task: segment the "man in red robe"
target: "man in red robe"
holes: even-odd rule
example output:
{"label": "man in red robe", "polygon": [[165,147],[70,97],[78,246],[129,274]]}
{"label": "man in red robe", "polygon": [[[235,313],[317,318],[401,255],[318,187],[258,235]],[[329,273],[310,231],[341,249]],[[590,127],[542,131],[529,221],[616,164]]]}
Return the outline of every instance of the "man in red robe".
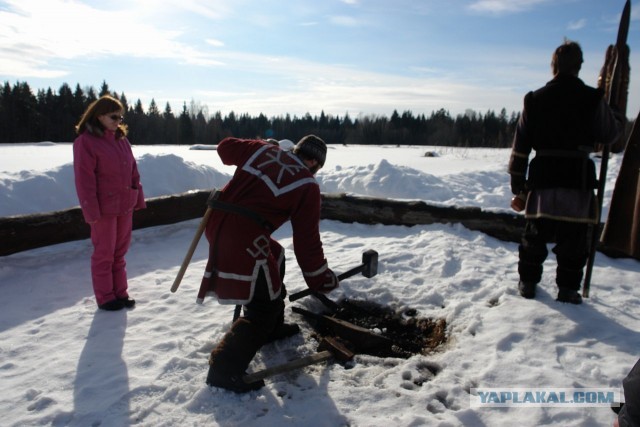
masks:
{"label": "man in red robe", "polygon": [[245,383],[242,379],[249,364],[257,352],[265,343],[298,333],[298,326],[284,323],[284,249],[270,234],[287,221],[291,221],[295,256],[308,286],[315,291],[325,293],[338,287],[338,279],[330,268],[324,255],[319,230],[321,195],[314,175],[325,163],[327,148],[323,140],[312,134],[301,139],[292,151],[285,151],[267,141],[232,138],[226,138],[218,144],[217,151],[224,164],[238,166],[231,181],[210,201],[213,212],[207,224],[206,235],[210,245],[209,257],[197,301],[202,302],[206,295],[215,295],[221,304],[243,305],[244,315],[236,320],[220,342],[211,352],[207,384],[241,393],[260,388],[265,382]]}

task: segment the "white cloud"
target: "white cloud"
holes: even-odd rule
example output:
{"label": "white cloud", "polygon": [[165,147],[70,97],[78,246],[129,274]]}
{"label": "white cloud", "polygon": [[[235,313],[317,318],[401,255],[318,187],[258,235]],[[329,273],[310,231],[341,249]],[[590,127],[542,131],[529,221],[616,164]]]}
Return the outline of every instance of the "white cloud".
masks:
{"label": "white cloud", "polygon": [[581,29],[585,27],[587,23],[587,20],[583,18],[576,21],[572,21],[568,24],[567,29],[570,30],[577,30]]}
{"label": "white cloud", "polygon": [[135,10],[135,15],[146,14],[161,16],[174,16],[176,12],[185,11],[213,20],[217,20],[222,19],[228,16],[231,10],[230,5],[234,3],[227,0],[138,0],[131,2],[126,2],[127,6]]}
{"label": "white cloud", "polygon": [[514,13],[529,10],[537,5],[549,2],[551,0],[475,0],[468,8],[478,12],[499,14],[504,13]]}
{"label": "white cloud", "polygon": [[359,25],[359,21],[352,17],[341,15],[343,16],[334,16],[330,17],[330,22],[336,25],[347,27],[355,27]]}
{"label": "white cloud", "polygon": [[[210,106],[210,112],[217,110],[281,115],[285,112],[296,114],[307,111],[318,115],[321,109],[330,114],[390,114],[393,109],[426,112],[443,108],[458,114],[471,107],[480,111],[504,106],[509,111],[520,110],[524,92],[543,85],[550,76],[549,61],[553,46],[499,46],[484,50],[482,40],[471,40],[468,45],[454,47],[446,42],[434,43],[432,38],[425,37],[412,54],[402,55],[405,46],[397,47],[398,61],[387,64],[369,55],[361,67],[356,65],[363,55],[356,40],[346,40],[352,50],[344,55],[330,55],[320,43],[300,51],[295,48],[303,44],[306,31],[295,26],[314,25],[334,13],[334,34],[338,36],[342,26],[352,26],[358,23],[345,9],[324,8],[322,14],[308,4],[292,15],[270,15],[273,7],[247,9],[244,0],[111,0],[110,4],[75,0],[5,0],[0,11],[0,76],[9,80],[16,78],[69,79],[84,82],[105,78],[111,86],[125,92],[129,99],[140,98],[146,106],[152,97],[161,105],[169,102],[177,111],[185,99],[196,99]],[[471,0],[475,12],[512,13],[540,5],[551,0]],[[270,31],[262,41],[254,37],[263,31],[255,22],[265,22],[265,16],[296,34],[292,49],[286,46],[287,40],[270,47],[267,42]],[[367,25],[371,24],[371,42],[377,41],[373,24],[380,15],[387,18],[398,13],[416,15],[416,9],[406,7],[408,0],[400,0],[366,12]],[[592,73],[583,72],[586,83],[594,83],[601,60],[599,55]],[[258,53],[232,51],[232,46],[243,46]],[[565,32],[566,21],[559,21],[556,26]],[[240,16],[234,16],[229,7],[238,7]],[[231,33],[224,33],[222,27],[235,26]],[[139,61],[140,57],[161,61]],[[246,24],[238,28],[236,19]],[[585,21],[571,23],[576,28]],[[199,67],[183,67],[194,63]],[[203,74],[201,66],[209,66]]]}
{"label": "white cloud", "polygon": [[15,76],[23,79],[28,77],[39,78],[58,78],[63,77],[69,74],[67,71],[55,69],[51,67],[47,67],[44,61],[33,58],[25,57],[25,51],[17,54],[12,54],[6,51],[0,51],[0,56],[3,58],[0,62],[0,75]]}
{"label": "white cloud", "polygon": [[[194,93],[195,98],[210,106],[209,111],[219,111],[223,105],[223,113],[230,112],[255,114],[262,113],[270,117],[287,113],[300,116],[307,112],[316,116],[323,110],[326,114],[341,115],[348,113],[352,117],[362,114],[369,115],[389,115],[395,110],[429,114],[441,108],[445,108],[455,115],[472,106],[480,111],[495,110],[494,104],[512,111],[520,111],[523,93],[542,84],[549,75],[548,66],[540,65],[537,57],[529,57],[526,63],[518,62],[515,67],[505,60],[501,67],[493,69],[497,74],[480,76],[476,73],[473,78],[463,79],[456,75],[442,73],[427,75],[423,72],[412,76],[372,72],[354,67],[324,64],[287,57],[270,58],[233,54],[225,59],[230,67],[237,67],[236,83],[223,89],[214,85],[210,91],[205,88]],[[501,63],[496,59],[479,53],[473,62]],[[251,63],[261,63],[261,67],[252,71],[261,75],[243,73]],[[287,82],[285,86],[270,84],[272,77]]]}
{"label": "white cloud", "polygon": [[214,39],[206,39],[205,42],[210,45],[216,47],[222,47],[224,46],[224,42]]}
{"label": "white cloud", "polygon": [[[50,61],[57,59],[73,60],[88,57],[128,56],[142,58],[154,58],[173,59],[180,63],[209,66],[222,64],[209,54],[181,41],[182,31],[164,30],[139,20],[137,14],[114,7],[106,10],[93,8],[80,2],[57,0],[29,1],[7,0],[7,9],[0,11],[0,49],[1,61],[0,71],[3,75],[24,76],[58,76],[62,71],[50,69]],[[215,16],[204,1],[182,0],[181,4],[187,9]],[[147,2],[143,0],[135,4],[138,8]],[[163,5],[177,2],[157,2]]]}

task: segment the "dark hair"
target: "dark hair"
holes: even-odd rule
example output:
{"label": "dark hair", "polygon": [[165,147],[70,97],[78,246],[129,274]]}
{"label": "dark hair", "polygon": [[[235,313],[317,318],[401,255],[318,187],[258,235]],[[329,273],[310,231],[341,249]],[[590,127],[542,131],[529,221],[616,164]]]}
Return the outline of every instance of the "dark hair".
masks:
{"label": "dark hair", "polygon": [[[87,131],[92,134],[100,136],[104,134],[105,129],[97,117],[111,113],[117,113],[122,114],[124,110],[123,104],[117,99],[108,95],[104,95],[89,105],[75,128],[77,134]],[[118,128],[115,133],[117,139],[125,137],[128,132],[127,126],[121,122],[118,126]]]}
{"label": "dark hair", "polygon": [[580,45],[576,42],[568,40],[564,40],[566,41],[553,52],[551,64],[554,75],[561,74],[571,74],[577,76],[581,68],[583,61],[583,54]]}
{"label": "dark hair", "polygon": [[307,135],[300,140],[293,149],[293,153],[298,155],[301,159],[316,160],[321,167],[323,167],[326,159],[327,149],[326,143],[320,138],[314,135]]}

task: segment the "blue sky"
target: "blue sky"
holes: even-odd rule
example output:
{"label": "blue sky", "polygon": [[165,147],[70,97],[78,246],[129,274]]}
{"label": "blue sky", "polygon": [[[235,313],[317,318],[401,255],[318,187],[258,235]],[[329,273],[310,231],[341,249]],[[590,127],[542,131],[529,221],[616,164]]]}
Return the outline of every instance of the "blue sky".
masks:
{"label": "blue sky", "polygon": [[[623,0],[142,0],[0,0],[0,81],[25,81],[35,90],[49,87],[57,91],[62,83],[98,88],[104,79],[113,91],[124,92],[131,103],[140,98],[146,110],[153,97],[161,110],[168,101],[176,114],[193,101],[213,112],[274,116],[312,114],[351,115],[391,115],[394,110],[428,114],[443,107],[455,116],[469,110],[481,112],[506,108],[508,113],[521,110],[523,94],[540,86],[551,78],[550,61],[552,51],[567,38],[580,42],[586,57],[580,77],[589,85],[595,85],[607,46],[615,41]],[[633,1],[629,39],[632,71],[627,116],[635,118],[640,107],[640,76],[633,75],[640,69],[639,30],[640,2]]]}

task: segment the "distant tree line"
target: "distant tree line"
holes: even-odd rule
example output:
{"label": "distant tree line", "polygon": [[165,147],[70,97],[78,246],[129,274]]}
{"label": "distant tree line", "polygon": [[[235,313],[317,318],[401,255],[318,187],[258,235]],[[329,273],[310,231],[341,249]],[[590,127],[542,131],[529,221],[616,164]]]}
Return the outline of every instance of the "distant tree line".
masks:
{"label": "distant tree line", "polygon": [[509,117],[504,109],[498,114],[490,110],[483,114],[469,110],[464,114],[453,117],[444,109],[432,112],[429,118],[423,114],[415,115],[410,111],[395,112],[390,116],[360,116],[352,119],[347,113],[343,117],[327,115],[323,112],[318,116],[312,116],[308,113],[301,117],[287,115],[269,118],[260,113],[257,117],[231,112],[224,116],[219,112],[210,114],[207,107],[193,100],[188,104],[184,102],[181,110],[176,116],[168,102],[162,111],[153,98],[145,112],[140,99],[131,105],[124,94],[111,91],[107,83],[103,82],[98,92],[93,87],[81,88],[78,83],[73,90],[66,82],[55,93],[51,88],[34,93],[26,82],[17,82],[12,86],[6,81],[0,91],[0,143],[52,141],[57,142],[72,142],[76,137],[74,128],[88,105],[102,95],[109,94],[120,100],[125,107],[125,122],[129,127],[129,139],[134,144],[216,144],[225,137],[234,136],[243,138],[266,137],[296,141],[306,134],[314,133],[329,143],[347,144],[460,146],[465,147],[509,147],[519,115],[513,112]]}

